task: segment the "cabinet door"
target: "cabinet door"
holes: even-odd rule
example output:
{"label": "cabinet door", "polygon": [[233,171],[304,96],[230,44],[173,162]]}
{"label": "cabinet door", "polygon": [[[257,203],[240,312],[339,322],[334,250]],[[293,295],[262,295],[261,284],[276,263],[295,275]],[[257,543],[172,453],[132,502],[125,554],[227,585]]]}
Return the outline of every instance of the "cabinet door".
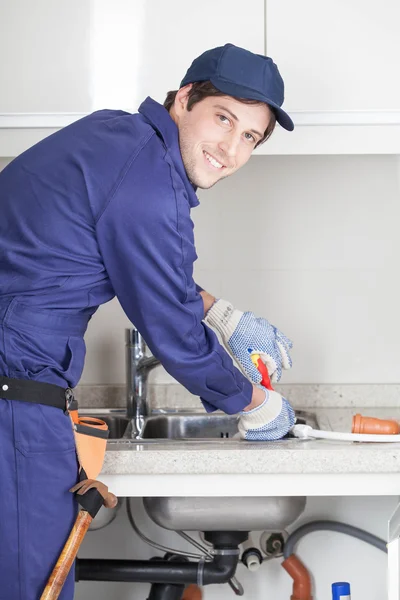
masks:
{"label": "cabinet door", "polygon": [[14,0],[10,2],[0,2],[0,113],[27,113],[84,112],[90,110],[91,104],[89,85],[90,65],[90,55],[88,35],[90,24],[90,3],[79,0],[70,0],[66,2],[50,2],[46,0],[36,0],[32,2],[25,0]]}
{"label": "cabinet door", "polygon": [[398,75],[400,60],[400,4],[399,0],[386,0],[381,4],[373,0],[275,0],[267,0],[266,18],[267,22],[266,44],[267,52],[277,63],[285,82],[286,108],[290,111],[391,111],[400,109],[400,79]]}
{"label": "cabinet door", "polygon": [[217,0],[202,0],[196,3],[185,0],[174,0],[170,3],[163,0],[153,0],[145,5],[142,42],[137,81],[142,98],[149,95],[159,102],[163,102],[168,91],[177,89],[192,60],[206,50],[229,42],[241,46],[258,53],[264,53],[265,20],[264,15],[264,0]]}

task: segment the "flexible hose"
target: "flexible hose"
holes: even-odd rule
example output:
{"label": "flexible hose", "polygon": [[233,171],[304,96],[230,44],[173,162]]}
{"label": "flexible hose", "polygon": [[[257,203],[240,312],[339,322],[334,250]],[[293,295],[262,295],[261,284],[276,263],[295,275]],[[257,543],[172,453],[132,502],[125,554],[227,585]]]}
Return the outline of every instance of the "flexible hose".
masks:
{"label": "flexible hose", "polygon": [[400,434],[393,435],[391,434],[356,434],[350,433],[319,430],[313,429],[311,426],[300,424],[298,425],[294,425],[290,431],[295,437],[306,439],[312,438],[317,439],[327,439],[340,441],[361,442],[368,442],[389,443],[400,442]]}
{"label": "flexible hose", "polygon": [[361,529],[341,522],[324,520],[320,520],[305,524],[293,532],[288,538],[284,547],[284,559],[282,566],[293,579],[293,587],[291,600],[312,600],[311,590],[312,586],[310,573],[300,560],[294,553],[294,548],[300,539],[306,535],[315,531],[326,530],[339,532],[359,539],[371,545],[384,552],[387,552],[387,547],[385,541]]}
{"label": "flexible hose", "polygon": [[325,530],[334,531],[354,537],[371,545],[382,551],[387,553],[387,549],[386,542],[380,538],[363,530],[348,524],[335,521],[321,520],[305,524],[293,532],[288,538],[284,547],[284,558],[287,558],[294,553],[294,548],[300,539],[306,535],[315,531]]}

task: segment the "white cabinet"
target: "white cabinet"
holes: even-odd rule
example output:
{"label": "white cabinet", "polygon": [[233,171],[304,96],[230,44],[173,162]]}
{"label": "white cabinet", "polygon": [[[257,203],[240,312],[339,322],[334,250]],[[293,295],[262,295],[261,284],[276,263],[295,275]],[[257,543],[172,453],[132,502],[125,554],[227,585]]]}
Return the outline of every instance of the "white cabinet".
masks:
{"label": "white cabinet", "polygon": [[142,97],[149,95],[159,102],[163,102],[168,91],[177,89],[193,59],[206,50],[229,42],[246,48],[260,54],[264,53],[265,35],[264,10],[264,0],[217,0],[203,0],[189,3],[185,0],[175,0],[168,2],[164,0],[153,0],[146,4],[146,13],[144,26],[145,34],[142,45],[142,53],[137,83]]}
{"label": "white cabinet", "polygon": [[149,95],[162,103],[168,90],[176,89],[193,59],[206,50],[229,42],[243,46],[255,52],[263,53],[265,42],[264,0],[251,0],[246,3],[241,0],[205,0],[189,5],[187,0],[112,0],[97,0],[91,1],[71,0],[67,3],[53,3],[48,0],[37,0],[34,5],[27,0],[16,0],[12,3],[0,3],[0,54],[8,59],[0,62],[0,114],[20,113],[47,114],[83,113],[102,108],[120,108],[134,111],[142,100]]}
{"label": "white cabinet", "polygon": [[400,153],[400,79],[397,74],[400,61],[400,38],[397,34],[397,26],[400,21],[400,4],[398,0],[386,0],[381,8],[374,0],[205,0],[193,4],[183,0],[71,0],[67,3],[55,3],[50,0],[16,0],[12,2],[0,2],[0,90],[0,156],[14,156],[55,130],[94,110],[105,108],[119,108],[135,112],[146,95],[163,102],[168,91],[176,89],[193,59],[207,49],[230,42],[271,57],[276,61],[285,81],[286,99],[284,106],[295,122],[295,130],[290,134],[278,126],[271,139],[257,150],[257,154],[293,154]]}
{"label": "white cabinet", "polygon": [[53,2],[49,0],[15,0],[8,2],[0,1],[0,156],[15,156],[53,132],[91,110],[92,96],[91,41],[90,37],[91,15],[91,3],[87,1],[73,0],[66,2]]}
{"label": "white cabinet", "polygon": [[376,0],[293,0],[268,0],[267,29],[267,52],[274,56],[287,80],[286,87],[287,107],[295,111],[385,111],[400,110],[400,79],[398,75],[400,60],[400,3],[396,0],[386,0],[380,8]]}
{"label": "white cabinet", "polygon": [[97,0],[92,3],[90,29],[91,55],[92,109],[115,108],[136,111],[141,102],[149,95],[162,104],[168,91],[180,88],[179,84],[193,59],[207,49],[229,42],[247,47],[255,52],[264,53],[265,38],[264,0],[251,0],[246,4],[240,0],[203,0],[197,3],[189,3],[185,0],[112,0]]}
{"label": "white cabinet", "polygon": [[52,2],[48,0],[13,0],[12,2],[0,1],[0,113],[28,113],[81,112],[90,110],[90,54],[88,33],[90,25],[90,3],[79,0],[70,0],[66,2]]}
{"label": "white cabinet", "polygon": [[14,156],[57,129],[94,110],[105,108],[115,108],[136,111],[140,103],[149,95],[162,103],[168,91],[176,89],[193,59],[207,49],[230,42],[260,53],[264,53],[265,35],[265,0],[218,0],[203,0],[197,3],[189,3],[185,0],[112,0],[72,0],[67,3],[55,3],[48,0],[16,0],[12,3],[0,3],[0,53],[8,58],[0,64],[0,156]]}
{"label": "white cabinet", "polygon": [[277,63],[285,82],[285,107],[292,116],[297,126],[292,136],[283,136],[281,130],[271,142],[270,152],[275,153],[279,147],[283,153],[400,153],[400,79],[397,74],[400,61],[400,37],[397,32],[400,21],[400,3],[396,0],[386,0],[381,7],[375,0],[290,0],[267,0],[266,23],[266,51]]}

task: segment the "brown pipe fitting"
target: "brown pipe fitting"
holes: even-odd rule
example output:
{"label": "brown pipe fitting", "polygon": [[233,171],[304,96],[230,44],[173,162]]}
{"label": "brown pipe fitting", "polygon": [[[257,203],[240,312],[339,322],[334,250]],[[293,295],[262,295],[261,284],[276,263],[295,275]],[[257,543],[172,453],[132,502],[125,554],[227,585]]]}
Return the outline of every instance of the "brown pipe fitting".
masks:
{"label": "brown pipe fitting", "polygon": [[394,420],[384,420],[371,417],[364,417],[360,414],[353,415],[352,426],[352,433],[361,434],[379,434],[384,435],[395,434],[399,434],[400,430],[399,424]]}
{"label": "brown pipe fitting", "polygon": [[202,600],[203,595],[202,594],[201,588],[194,584],[190,584],[185,590],[183,596],[182,595],[182,600]]}
{"label": "brown pipe fitting", "polygon": [[283,561],[282,566],[288,573],[293,580],[293,592],[291,596],[291,600],[313,600],[311,595],[312,589],[311,577],[307,569],[295,554],[291,554],[288,558]]}

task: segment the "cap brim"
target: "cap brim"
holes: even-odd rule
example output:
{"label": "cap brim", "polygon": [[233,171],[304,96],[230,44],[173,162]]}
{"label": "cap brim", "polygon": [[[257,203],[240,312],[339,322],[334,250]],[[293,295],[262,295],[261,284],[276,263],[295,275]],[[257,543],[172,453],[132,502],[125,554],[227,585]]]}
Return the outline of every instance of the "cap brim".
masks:
{"label": "cap brim", "polygon": [[294,123],[287,113],[282,108],[265,96],[254,90],[228,81],[224,81],[216,78],[210,78],[211,83],[220,91],[228,95],[238,98],[244,98],[252,100],[257,100],[265,103],[272,107],[278,123],[285,129],[292,132],[294,128]]}

